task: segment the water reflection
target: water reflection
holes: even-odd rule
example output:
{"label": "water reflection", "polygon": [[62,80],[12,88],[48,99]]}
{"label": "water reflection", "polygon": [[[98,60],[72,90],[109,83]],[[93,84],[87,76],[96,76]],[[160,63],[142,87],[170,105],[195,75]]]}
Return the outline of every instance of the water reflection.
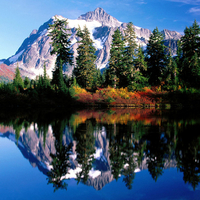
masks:
{"label": "water reflection", "polygon": [[67,190],[67,184],[65,179],[75,178],[77,184],[81,182],[87,185],[90,185],[99,190],[113,180],[117,180],[122,175],[125,186],[130,190],[134,185],[134,180],[137,171],[148,169],[153,180],[157,181],[166,168],[175,167],[182,173],[184,182],[192,185],[194,191],[200,181],[200,135],[199,131],[200,125],[200,118],[197,116],[187,116],[182,113],[157,110],[117,109],[104,111],[86,110],[80,111],[72,114],[66,111],[61,113],[46,111],[35,113],[30,112],[22,113],[12,113],[12,115],[1,113],[0,118],[0,129],[1,137],[7,137],[15,142],[25,158],[29,159],[30,163],[35,166],[46,175],[48,184],[53,184],[54,190],[61,189]]}
{"label": "water reflection", "polygon": [[[47,181],[48,179],[48,184],[52,183],[54,188],[54,192],[59,189],[63,189],[67,190],[67,185],[63,178],[68,172],[69,169],[71,165],[70,166],[69,158],[72,147],[72,143],[67,144],[69,145],[63,143],[63,139],[62,138],[64,129],[66,124],[65,125],[65,121],[59,120],[58,120],[53,123],[52,124],[54,138],[55,154],[51,153],[50,154],[51,159],[52,157],[52,161],[50,164],[51,167],[49,172],[47,174],[48,176]],[[40,129],[42,128],[44,127],[40,127]]]}

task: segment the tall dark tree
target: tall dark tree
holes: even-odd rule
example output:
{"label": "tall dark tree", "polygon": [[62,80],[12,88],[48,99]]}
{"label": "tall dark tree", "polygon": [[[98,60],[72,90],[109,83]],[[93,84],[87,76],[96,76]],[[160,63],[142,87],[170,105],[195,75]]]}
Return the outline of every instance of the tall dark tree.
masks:
{"label": "tall dark tree", "polygon": [[52,52],[51,50],[51,55],[55,54],[57,56],[55,66],[55,68],[53,72],[53,76],[52,83],[55,87],[57,90],[57,87],[59,91],[63,91],[65,90],[65,86],[63,76],[63,65],[67,65],[68,64],[72,65],[73,55],[73,54],[70,49],[71,42],[69,39],[70,34],[66,33],[71,29],[67,29],[66,27],[68,23],[67,20],[62,20],[55,17],[54,23],[49,25],[49,35],[47,36],[51,37],[52,41],[51,43],[53,48]]}
{"label": "tall dark tree", "polygon": [[131,21],[130,23],[128,23],[127,27],[124,32],[125,32],[124,40],[125,40],[126,45],[124,53],[124,61],[125,65],[120,74],[120,87],[124,87],[129,86],[131,87],[134,83],[135,74],[136,70],[134,63],[136,55],[136,48],[137,48],[135,31],[133,25]]}
{"label": "tall dark tree", "polygon": [[50,86],[50,82],[48,77],[47,74],[46,69],[46,65],[44,62],[44,66],[42,67],[44,67],[43,80],[43,85],[45,89],[48,89],[46,88]]}
{"label": "tall dark tree", "polygon": [[121,33],[119,29],[117,29],[114,33],[112,37],[112,43],[110,51],[109,67],[108,68],[106,71],[106,80],[107,84],[115,88],[120,85],[119,83],[123,81],[121,80],[120,82],[120,75],[121,73],[124,69],[125,65],[124,60],[124,56],[125,44]]}
{"label": "tall dark tree", "polygon": [[80,27],[79,27],[77,31],[77,36],[81,38],[81,40],[77,43],[79,43],[79,47],[77,49],[78,57],[77,55],[76,62],[76,66],[74,69],[73,74],[75,75],[77,82],[81,87],[86,88],[92,88],[94,84],[94,79],[96,75],[97,72],[95,64],[96,57],[95,54],[95,47],[93,46],[93,42],[91,38],[90,37],[90,33],[87,27],[85,25],[82,31]]}
{"label": "tall dark tree", "polygon": [[22,89],[24,86],[24,84],[20,74],[19,68],[18,65],[15,71],[15,76],[13,82],[14,86],[18,89]]}
{"label": "tall dark tree", "polygon": [[184,82],[187,86],[198,87],[200,86],[200,58],[199,60],[200,54],[200,28],[196,21],[196,19],[191,27],[190,25],[189,29],[187,26],[185,30],[184,31],[184,35],[181,39],[182,58],[181,67],[181,77]]}
{"label": "tall dark tree", "polygon": [[161,81],[162,81],[166,65],[166,56],[165,47],[163,39],[163,36],[161,32],[160,33],[157,27],[153,30],[153,31],[149,39],[149,43],[147,45],[147,59],[148,67],[149,81],[150,85],[160,85]]}
{"label": "tall dark tree", "polygon": [[143,47],[139,47],[136,53],[136,57],[134,62],[135,64],[135,72],[133,76],[133,79],[129,79],[131,80],[131,84],[129,84],[129,88],[132,89],[136,90],[140,90],[146,86],[148,85],[148,79],[146,73],[147,75],[147,62],[145,61],[145,57],[144,52],[142,48]]}
{"label": "tall dark tree", "polygon": [[177,63],[178,61],[178,57],[174,57],[173,59],[171,51],[171,45],[169,45],[169,54],[167,56],[167,64],[165,72],[165,89],[172,90],[177,90],[178,86],[178,78],[179,72]]}
{"label": "tall dark tree", "polygon": [[30,86],[30,81],[28,77],[25,77],[24,82],[24,86],[25,88],[29,88]]}

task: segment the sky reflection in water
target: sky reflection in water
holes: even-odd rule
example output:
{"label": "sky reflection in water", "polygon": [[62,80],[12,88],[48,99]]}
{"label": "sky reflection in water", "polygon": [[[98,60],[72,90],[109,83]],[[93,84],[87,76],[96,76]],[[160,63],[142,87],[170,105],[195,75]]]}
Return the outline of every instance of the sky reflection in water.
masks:
{"label": "sky reflection in water", "polygon": [[[28,114],[16,117],[7,115],[0,118],[0,159],[1,163],[0,168],[0,187],[1,199],[62,199],[66,198],[77,199],[188,199],[198,199],[200,195],[199,176],[199,157],[200,151],[199,134],[194,132],[199,126],[199,117],[192,115],[182,115],[172,114],[168,111],[155,111],[117,110],[103,112],[101,111],[82,111],[57,118],[56,114],[51,118],[44,117],[50,114],[41,113],[32,118]],[[62,183],[66,183],[66,188],[58,188],[54,193],[55,180],[60,172],[60,178],[58,178],[57,186],[62,186],[60,180],[62,180],[66,171],[65,165],[70,165],[69,168],[75,168],[79,167],[82,171],[75,179],[63,180]],[[95,182],[88,174],[91,169],[101,172],[102,179]],[[52,178],[48,171],[52,172],[52,165],[60,169],[59,173],[54,173]],[[102,150],[101,158],[94,159],[94,155],[100,147]],[[73,144],[68,159],[66,159],[70,142]],[[124,169],[124,165],[128,167],[127,162],[132,163],[134,167]],[[137,173],[133,171],[139,168],[142,170]],[[116,160],[116,155],[121,161]],[[62,154],[65,148],[66,154]],[[51,164],[56,160],[55,165]],[[117,182],[113,177],[118,178]],[[83,170],[81,166],[86,166]],[[150,165],[150,169],[146,168]],[[187,171],[191,168],[191,172]],[[47,184],[49,182],[54,184]]]}

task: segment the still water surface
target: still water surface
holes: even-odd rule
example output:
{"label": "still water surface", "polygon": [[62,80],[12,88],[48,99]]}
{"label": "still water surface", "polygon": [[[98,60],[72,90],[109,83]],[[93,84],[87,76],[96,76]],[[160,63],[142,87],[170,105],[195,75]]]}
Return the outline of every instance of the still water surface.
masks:
{"label": "still water surface", "polygon": [[44,111],[36,112],[16,112],[7,113],[0,112],[0,188],[1,200],[21,199],[19,200],[46,199],[131,199],[138,200],[155,199],[164,200],[169,199],[173,200],[178,199],[200,199],[200,130],[200,117],[198,113],[185,111],[153,110],[148,109],[144,110],[136,109],[114,109],[112,110],[84,110],[73,112],[65,111],[61,112],[48,112]]}

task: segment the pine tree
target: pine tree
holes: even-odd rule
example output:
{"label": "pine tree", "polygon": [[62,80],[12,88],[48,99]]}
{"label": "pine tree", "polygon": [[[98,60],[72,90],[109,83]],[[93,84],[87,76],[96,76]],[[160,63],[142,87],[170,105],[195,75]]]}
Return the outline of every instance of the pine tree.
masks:
{"label": "pine tree", "polygon": [[30,86],[30,81],[28,77],[25,77],[24,82],[24,87],[28,89]]}
{"label": "pine tree", "polygon": [[187,86],[198,87],[200,86],[200,75],[199,77],[200,69],[200,63],[199,59],[200,55],[200,28],[196,21],[197,20],[195,20],[192,26],[188,28],[187,26],[185,30],[184,31],[184,35],[181,39],[181,48],[182,52],[181,63],[181,78]]}
{"label": "pine tree", "polygon": [[79,43],[79,47],[77,49],[78,57],[77,55],[76,62],[76,66],[74,69],[73,74],[75,75],[77,82],[81,87],[86,88],[92,88],[94,85],[94,78],[96,74],[97,70],[96,71],[95,60],[96,60],[95,51],[96,51],[94,45],[93,47],[93,42],[91,38],[90,37],[90,33],[87,27],[85,25],[82,31],[80,28],[80,26],[77,31],[77,36],[81,38],[81,40],[77,43]]}
{"label": "pine tree", "polygon": [[147,59],[148,69],[149,81],[150,85],[154,85],[156,86],[160,85],[163,78],[164,72],[166,65],[166,54],[165,49],[166,47],[164,45],[163,36],[161,32],[160,33],[157,27],[154,29],[149,39],[149,43],[147,45]]}
{"label": "pine tree", "polygon": [[46,88],[50,86],[50,82],[47,75],[46,69],[46,65],[44,62],[44,67],[43,80],[43,85],[45,89],[48,89]]}
{"label": "pine tree", "polygon": [[196,55],[200,55],[200,38],[199,33],[200,35],[200,29],[199,25],[198,25],[196,20],[195,20],[192,26],[188,28],[187,26],[185,30],[184,31],[184,35],[181,39],[181,45],[183,53],[183,57],[190,58],[196,53],[198,54]]}
{"label": "pine tree", "polygon": [[[176,59],[178,62],[178,57],[174,57],[174,58],[172,57],[171,48],[171,43],[169,46],[169,55],[167,55],[167,64],[165,72],[165,85],[164,87],[169,90],[177,90],[178,86],[178,77],[179,73],[177,64]],[[179,54],[179,52],[181,51],[177,50],[178,54]]]}
{"label": "pine tree", "polygon": [[124,87],[129,86],[129,88],[132,88],[133,85],[135,80],[134,79],[136,71],[135,65],[136,49],[137,48],[135,31],[133,25],[131,21],[130,23],[128,23],[127,27],[124,32],[125,32],[125,36],[124,38],[126,45],[124,53],[124,61],[125,65],[123,70],[122,68],[120,79],[120,87]]}
{"label": "pine tree", "polygon": [[120,81],[121,76],[120,76],[122,71],[124,70],[125,65],[124,61],[124,57],[123,57],[125,49],[125,45],[123,40],[122,35],[119,29],[117,29],[114,33],[112,37],[112,43],[110,51],[109,67],[108,68],[106,71],[106,80],[107,84],[115,88],[122,82],[122,80]]}
{"label": "pine tree", "polygon": [[17,66],[15,73],[15,77],[13,81],[13,85],[18,89],[23,89],[24,85],[23,81],[20,74],[19,67]]}
{"label": "pine tree", "polygon": [[94,85],[97,89],[97,87],[101,87],[103,83],[103,79],[100,69],[97,69],[96,71],[96,75],[94,77]]}
{"label": "pine tree", "polygon": [[55,19],[54,23],[49,25],[49,35],[47,36],[51,37],[52,41],[51,43],[53,48],[52,52],[51,50],[51,55],[56,54],[57,58],[56,59],[55,68],[53,72],[53,75],[52,84],[54,84],[56,89],[57,88],[61,91],[65,91],[66,87],[64,83],[63,74],[63,65],[69,64],[72,65],[73,55],[73,54],[70,49],[71,42],[69,39],[70,34],[66,33],[71,29],[66,29],[67,24],[68,24],[67,20],[61,20],[55,17]]}
{"label": "pine tree", "polygon": [[145,57],[144,52],[142,48],[143,47],[139,47],[136,53],[136,57],[134,61],[135,68],[135,72],[130,79],[129,89],[136,90],[140,90],[146,86],[147,84],[148,86],[148,78],[146,77],[147,67],[147,62],[145,61]]}

